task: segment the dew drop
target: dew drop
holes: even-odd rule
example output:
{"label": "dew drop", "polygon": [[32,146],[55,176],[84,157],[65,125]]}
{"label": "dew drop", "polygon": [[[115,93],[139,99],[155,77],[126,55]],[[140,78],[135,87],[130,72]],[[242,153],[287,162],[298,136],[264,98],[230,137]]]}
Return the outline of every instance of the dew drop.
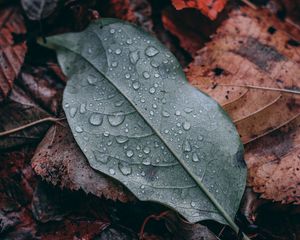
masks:
{"label": "dew drop", "polygon": [[140,57],[139,55],[139,51],[134,51],[129,54],[130,61],[132,64],[136,64]]}
{"label": "dew drop", "polygon": [[149,154],[151,150],[150,149],[149,147],[145,147],[143,150],[143,151],[145,154]]}
{"label": "dew drop", "polygon": [[[95,150],[94,149],[93,154],[97,162],[102,162],[100,163],[106,164],[109,160],[108,155],[104,153],[97,150]],[[106,150],[105,148],[104,150]]]}
{"label": "dew drop", "polygon": [[86,104],[82,104],[81,103],[79,112],[82,114],[86,112]]}
{"label": "dew drop", "polygon": [[192,207],[195,207],[196,205],[196,203],[192,201],[191,204]]}
{"label": "dew drop", "polygon": [[186,108],[183,110],[187,113],[190,113],[194,110],[191,108]]}
{"label": "dew drop", "polygon": [[116,62],[112,62],[111,66],[113,67],[117,67],[118,65],[118,63]]}
{"label": "dew drop", "polygon": [[177,110],[175,113],[176,116],[180,116],[181,114],[181,112]]}
{"label": "dew drop", "polygon": [[152,57],[158,54],[159,52],[155,47],[151,46],[147,47],[147,49],[145,50],[145,54],[150,57]]}
{"label": "dew drop", "polygon": [[129,46],[130,45],[133,43],[132,39],[127,39],[126,42]]}
{"label": "dew drop", "polygon": [[132,76],[128,73],[126,75],[125,73],[125,78],[128,79]]}
{"label": "dew drop", "polygon": [[155,109],[158,107],[156,106],[158,105],[154,104],[151,106]]}
{"label": "dew drop", "polygon": [[144,159],[142,163],[147,166],[151,164],[150,159],[146,158],[148,159]]}
{"label": "dew drop", "polygon": [[110,33],[113,34],[115,33],[115,29],[111,28],[113,29],[110,29]]}
{"label": "dew drop", "polygon": [[77,108],[75,107],[71,107],[70,110],[70,115],[72,118],[75,117],[77,110]]}
{"label": "dew drop", "polygon": [[194,162],[198,162],[200,160],[197,154],[198,153],[193,153],[192,158],[192,159]]}
{"label": "dew drop", "polygon": [[97,77],[91,74],[89,75],[88,75],[87,79],[88,83],[92,85],[96,83],[97,81]]}
{"label": "dew drop", "polygon": [[75,131],[79,133],[82,133],[83,131],[83,130],[80,126],[76,126]]}
{"label": "dew drop", "polygon": [[165,117],[169,117],[170,116],[169,112],[165,111],[162,111],[162,116]]}
{"label": "dew drop", "polygon": [[110,167],[109,172],[111,175],[115,175],[115,170],[111,168]]}
{"label": "dew drop", "polygon": [[153,75],[157,78],[161,76],[157,73],[156,73]]}
{"label": "dew drop", "polygon": [[135,81],[132,83],[132,87],[136,90],[138,90],[140,87],[140,82],[139,81]]}
{"label": "dew drop", "polygon": [[106,137],[107,137],[111,134],[107,131],[106,131],[102,134]]}
{"label": "dew drop", "polygon": [[192,125],[188,122],[184,122],[183,125],[184,130],[189,130],[191,126]]}
{"label": "dew drop", "polygon": [[146,187],[143,185],[141,185],[140,188],[143,189]]}
{"label": "dew drop", "polygon": [[128,141],[128,137],[127,136],[119,135],[120,136],[116,136],[116,139],[117,143],[122,144]]}
{"label": "dew drop", "polygon": [[150,62],[150,65],[155,68],[158,68],[159,67],[159,63],[157,61],[153,60]]}
{"label": "dew drop", "polygon": [[127,157],[131,158],[134,154],[135,153],[131,150],[128,150],[126,153]]}
{"label": "dew drop", "polygon": [[151,87],[149,90],[150,93],[153,94],[154,94],[156,90],[155,89],[154,87]]}
{"label": "dew drop", "polygon": [[113,114],[115,115],[109,115],[108,117],[108,121],[111,125],[112,126],[117,126],[121,124],[121,122],[122,124],[125,118],[125,115],[121,112],[117,113]]}
{"label": "dew drop", "polygon": [[143,73],[143,77],[147,79],[150,78],[150,74],[146,71],[144,72]]}
{"label": "dew drop", "polygon": [[126,176],[131,174],[132,173],[132,169],[130,165],[126,163],[119,162],[118,166],[120,171],[121,171],[122,174]]}
{"label": "dew drop", "polygon": [[103,116],[102,114],[94,113],[90,116],[90,117],[89,121],[92,125],[97,126],[101,125],[103,121]]}
{"label": "dew drop", "polygon": [[189,142],[187,139],[184,143],[183,148],[184,152],[190,152],[191,151],[191,147]]}
{"label": "dew drop", "polygon": [[122,50],[121,52],[121,49],[116,49],[115,52],[117,55],[121,54]]}

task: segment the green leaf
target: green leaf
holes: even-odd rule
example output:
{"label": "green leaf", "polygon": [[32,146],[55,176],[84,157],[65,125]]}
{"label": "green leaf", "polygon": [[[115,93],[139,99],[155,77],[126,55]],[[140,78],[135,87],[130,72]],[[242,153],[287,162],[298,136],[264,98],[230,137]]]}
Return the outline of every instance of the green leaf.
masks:
{"label": "green leaf", "polygon": [[234,125],[218,104],[208,96],[189,85],[177,60],[157,39],[133,25],[113,19],[103,19],[92,24],[82,33],[71,33],[48,38],[47,46],[56,49],[60,65],[69,79],[65,90],[63,103],[69,125],[76,140],[92,167],[122,182],[141,200],[156,201],[175,209],[190,221],[195,222],[206,219],[213,219],[230,225],[237,230],[233,220],[242,196],[246,180],[246,170],[243,159],[243,148]]}

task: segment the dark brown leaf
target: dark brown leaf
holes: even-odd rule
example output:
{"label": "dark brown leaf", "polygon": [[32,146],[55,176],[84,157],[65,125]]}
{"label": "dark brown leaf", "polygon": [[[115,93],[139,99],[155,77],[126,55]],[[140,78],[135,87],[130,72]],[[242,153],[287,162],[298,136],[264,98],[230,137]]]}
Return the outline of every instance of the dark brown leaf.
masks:
{"label": "dark brown leaf", "polygon": [[152,32],[153,28],[153,23],[151,18],[152,10],[151,6],[147,0],[110,0],[110,8],[111,14],[118,18],[131,22],[136,24],[144,29],[149,32]]}
{"label": "dark brown leaf", "polygon": [[15,43],[13,35],[24,34],[26,33],[26,29],[23,20],[22,16],[17,8],[7,8],[0,11],[0,103],[6,97],[13,86],[13,83],[18,74],[23,63],[24,59],[27,49],[26,43]]}
{"label": "dark brown leaf", "polygon": [[108,199],[117,200],[124,202],[131,200],[133,200],[133,196],[120,185],[109,177],[92,169],[89,165],[85,157],[76,143],[69,128],[65,122],[63,127],[60,125],[55,125],[51,127],[37,149],[32,160],[32,166],[38,175],[55,185],[59,185],[59,186],[74,190],[82,189],[87,193],[91,193],[99,197],[103,196]]}
{"label": "dark brown leaf", "polygon": [[[0,132],[2,132],[20,127],[29,123],[42,119],[50,117],[48,113],[41,108],[28,97],[23,90],[16,86],[15,86],[6,102],[0,108]],[[37,141],[43,137],[43,135],[50,126],[49,122],[44,122],[9,135],[0,137],[0,149],[4,149],[13,147],[21,145],[25,143],[27,144],[32,143]]]}
{"label": "dark brown leaf", "polygon": [[63,88],[63,84],[47,69],[42,67],[27,67],[22,70],[20,76],[18,80],[18,84],[38,103],[43,107],[48,110],[52,113],[56,115],[59,111],[61,107],[61,101]]}

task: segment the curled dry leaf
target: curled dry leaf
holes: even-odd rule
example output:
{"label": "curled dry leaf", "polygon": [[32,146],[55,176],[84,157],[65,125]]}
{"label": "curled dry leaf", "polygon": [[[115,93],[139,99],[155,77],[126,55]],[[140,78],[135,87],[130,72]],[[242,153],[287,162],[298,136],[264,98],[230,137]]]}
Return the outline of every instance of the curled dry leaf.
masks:
{"label": "curled dry leaf", "polygon": [[108,199],[117,200],[124,202],[130,201],[135,198],[119,184],[112,179],[92,169],[89,165],[86,158],[78,147],[66,122],[64,122],[65,127],[57,124],[51,127],[38,147],[32,159],[32,166],[36,173],[46,180],[53,184],[73,190],[81,189],[87,193],[91,193],[99,197],[103,196]]}
{"label": "curled dry leaf", "polygon": [[0,11],[0,103],[6,97],[13,86],[13,82],[18,74],[23,63],[27,48],[25,41],[21,43],[16,43],[14,39],[14,35],[22,34],[26,34],[26,29],[23,20],[23,18],[20,12],[17,8],[6,8]]}
{"label": "curled dry leaf", "polygon": [[227,1],[225,0],[172,0],[172,3],[177,10],[180,10],[184,8],[195,8],[200,10],[204,15],[208,16],[211,20],[215,20],[217,18],[217,14],[223,10],[225,6]]}
{"label": "curled dry leaf", "polygon": [[280,201],[284,203],[300,203],[299,138],[299,130],[300,98],[299,94],[290,94],[278,91],[270,91],[237,86],[249,85],[269,87],[285,90],[299,90],[300,86],[299,80],[300,70],[299,64],[300,60],[300,49],[297,40],[297,31],[293,31],[294,38],[285,32],[285,23],[281,22],[263,9],[254,11],[248,7],[231,12],[230,17],[218,31],[212,42],[199,52],[194,61],[187,70],[187,74],[192,84],[196,85],[218,101],[230,115],[236,125],[244,143],[254,142],[247,145],[246,150],[246,159],[249,171],[249,183],[256,192],[260,192],[264,198]]}

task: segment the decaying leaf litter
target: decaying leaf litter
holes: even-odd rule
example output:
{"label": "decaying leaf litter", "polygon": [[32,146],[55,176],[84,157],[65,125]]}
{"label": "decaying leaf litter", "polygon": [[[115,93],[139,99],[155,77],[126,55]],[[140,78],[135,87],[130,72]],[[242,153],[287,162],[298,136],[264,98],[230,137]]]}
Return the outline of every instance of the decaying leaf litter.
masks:
{"label": "decaying leaf litter", "polygon": [[[162,39],[162,41],[167,41],[168,38],[164,37],[166,36],[166,33],[164,31],[162,35],[161,33],[161,29],[160,29],[155,32],[156,33],[158,37]],[[274,234],[272,235],[271,233],[271,235],[267,232],[262,233],[260,232],[258,236],[255,237],[261,237],[259,236],[265,234],[265,236],[272,236],[272,238],[276,239],[275,237],[277,233],[278,237],[280,234],[282,235],[282,233],[280,233],[279,233],[274,230]],[[182,56],[184,57],[183,53],[182,55],[182,50],[179,51],[175,53],[179,58],[180,62],[183,62],[187,60],[182,61]],[[272,26],[277,29],[277,27],[278,29],[281,23],[281,26],[285,27],[285,23],[281,22],[277,22],[273,24],[277,26],[276,27]],[[174,44],[174,42],[170,44],[169,41],[166,45],[172,49],[173,49],[174,52],[174,45],[175,47],[176,50],[176,43]],[[280,201],[286,196],[284,195],[288,195],[288,192],[280,191],[278,191],[284,194],[281,194],[281,198],[277,199]],[[296,40],[294,39],[289,39],[288,42],[292,44],[294,47]],[[83,180],[83,182],[77,182],[77,184],[75,180],[75,187],[77,189],[76,184],[80,186],[85,186],[80,184],[85,184]],[[60,179],[54,177],[53,180],[54,183],[56,180],[56,184],[61,185],[61,182],[57,181],[57,179]],[[213,71],[218,73],[223,69],[219,68],[215,68],[215,71]],[[43,165],[42,169],[47,169],[43,163],[42,161],[37,163]],[[47,171],[42,171],[41,173],[45,175],[42,175],[47,177],[48,176],[46,175],[50,173],[45,172]],[[152,5],[153,11],[155,12],[158,6]],[[117,5],[113,5],[115,9],[119,8],[120,10],[121,6],[120,4],[117,8]],[[129,9],[134,12],[135,11],[136,11],[134,7],[130,7]],[[294,124],[288,129],[293,129],[296,125]],[[271,152],[275,150],[272,150],[272,144],[270,144],[270,150]],[[284,189],[284,185],[286,184],[287,185],[289,184],[288,181],[285,183],[283,184],[283,188],[281,189]],[[63,181],[69,181],[70,179],[66,178],[64,178]],[[257,223],[258,223],[260,219],[260,217],[258,214],[258,218],[256,222]],[[147,5],[143,5],[143,9],[147,9]],[[221,84],[217,84],[217,88],[222,87]],[[134,18],[132,18],[134,22],[135,21],[141,21]],[[251,146],[252,143],[251,143],[247,145],[246,146],[246,151],[248,146]],[[50,163],[49,167],[53,166],[54,162]],[[260,222],[261,226],[262,226],[266,227],[267,226]],[[52,175],[54,172],[55,175],[55,167],[52,171]],[[279,154],[283,152],[278,152],[279,150],[274,154]],[[64,168],[61,168],[60,170],[65,172]],[[52,181],[52,179],[48,177],[48,181]],[[74,181],[74,180],[72,180],[76,178],[72,177],[71,178],[71,181]],[[281,143],[280,138],[278,138],[279,143]],[[147,23],[151,22],[151,19],[146,21],[149,22]],[[292,165],[293,161],[291,160],[289,160]],[[271,186],[270,190],[271,188],[272,190],[272,184],[267,186]],[[198,55],[198,53],[197,52],[197,55],[195,54],[191,54],[196,56]],[[224,233],[226,236],[226,233],[223,232],[225,231],[222,231],[224,236]],[[146,232],[144,236],[148,236]],[[285,149],[285,146],[280,147]],[[156,25],[154,23],[154,30]],[[292,30],[289,32],[295,32],[294,30],[292,31]],[[279,41],[281,40],[277,39],[278,42],[281,42]],[[263,168],[259,171],[262,172]],[[147,15],[149,19],[149,14],[147,14]],[[250,18],[252,17],[254,20],[254,18],[252,15]],[[35,97],[33,98],[37,99],[39,98]],[[50,108],[46,106],[46,108],[47,108],[49,109]],[[24,87],[24,85],[22,86],[21,84],[21,87]],[[292,193],[293,191],[291,190],[290,192]],[[130,14],[130,11],[127,13]],[[180,11],[177,13],[180,14]],[[254,144],[255,144],[255,140],[253,143]],[[79,180],[78,177],[76,180]],[[286,238],[289,239],[290,239],[290,237]],[[159,28],[161,28],[161,24]],[[218,29],[221,29],[222,25],[221,27]],[[287,131],[283,131],[284,133]],[[288,135],[286,136],[290,136],[292,135]],[[175,13],[177,14],[176,10]],[[255,148],[258,149],[259,151],[259,148]],[[177,34],[175,33],[174,33],[175,35]],[[36,161],[37,160],[33,161],[36,162]],[[265,165],[264,168],[266,168]],[[74,174],[76,172],[75,170]],[[47,175],[50,176],[52,176],[51,175]],[[67,185],[66,183],[65,187]],[[264,208],[267,209],[267,207]],[[254,211],[256,211],[255,208]],[[276,212],[275,210],[274,214]],[[272,27],[271,30],[272,32]],[[281,53],[280,50],[279,52]],[[35,94],[34,92],[33,95]],[[46,105],[42,106],[43,107]],[[296,134],[291,134],[294,135]],[[276,156],[278,155],[273,155]],[[291,158],[286,158],[289,159]],[[101,190],[100,193],[101,195]],[[287,235],[290,236],[292,235]],[[233,238],[228,238],[231,239]],[[287,96],[289,96],[288,94]],[[251,108],[250,110],[252,110]],[[35,159],[37,159],[36,157]],[[60,159],[59,161],[61,161]],[[72,186],[71,184],[70,186]],[[291,216],[293,216],[292,214]],[[269,225],[268,227],[270,227]],[[219,230],[221,230],[220,228]],[[290,234],[289,232],[288,234]],[[149,7],[148,8],[149,10]],[[156,22],[157,24],[157,21]],[[151,24],[150,25],[151,27]],[[275,48],[276,50],[276,47]],[[50,143],[51,145],[51,142]],[[247,157],[247,154],[246,155]],[[296,170],[296,167],[295,168]],[[273,181],[274,183],[274,180]],[[273,185],[274,187],[274,184]],[[272,197],[271,198],[272,200]],[[255,215],[255,212],[254,213]]]}

